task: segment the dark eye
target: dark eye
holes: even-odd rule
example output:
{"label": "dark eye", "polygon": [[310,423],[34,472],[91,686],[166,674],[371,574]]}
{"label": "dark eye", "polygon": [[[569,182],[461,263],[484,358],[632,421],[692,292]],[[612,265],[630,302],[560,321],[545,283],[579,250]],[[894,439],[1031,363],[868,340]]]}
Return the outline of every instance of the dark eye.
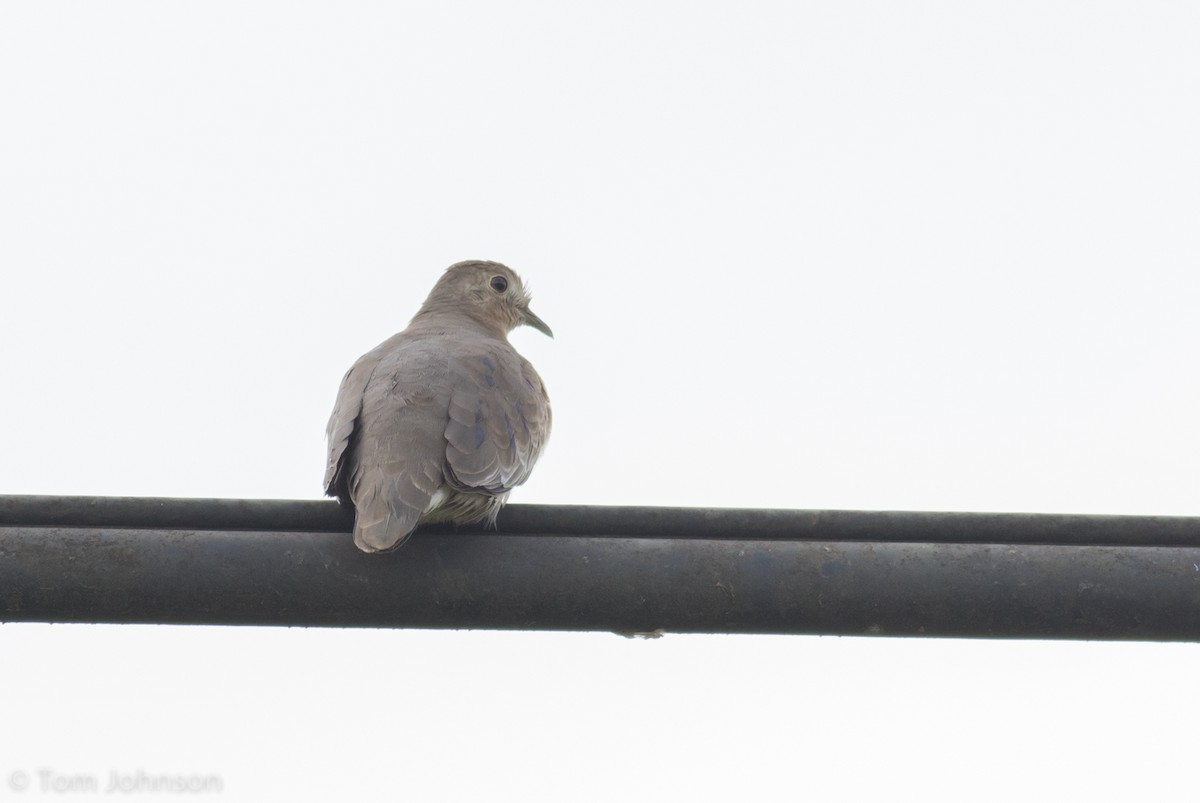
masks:
{"label": "dark eye", "polygon": [[498,275],[492,277],[490,281],[490,286],[495,292],[503,294],[508,289],[508,280],[503,276]]}

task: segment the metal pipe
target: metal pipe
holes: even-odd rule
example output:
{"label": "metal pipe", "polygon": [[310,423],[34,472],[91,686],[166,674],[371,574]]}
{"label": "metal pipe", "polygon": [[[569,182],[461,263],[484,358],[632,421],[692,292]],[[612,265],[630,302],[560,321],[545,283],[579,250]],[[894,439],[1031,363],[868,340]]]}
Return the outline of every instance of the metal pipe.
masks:
{"label": "metal pipe", "polygon": [[496,533],[424,530],[394,554],[361,555],[348,539],[349,518],[331,502],[288,502],[0,497],[0,617],[3,621],[227,624],[754,633],[784,633],[1167,640],[1200,640],[1200,519],[1023,515],[526,507],[507,510]]}
{"label": "metal pipe", "polygon": [[[592,535],[640,538],[743,540],[802,540],[907,543],[966,543],[1200,547],[1200,517],[888,511],[824,511],[772,509],[509,505],[501,511],[497,529],[508,534]],[[353,514],[332,501],[0,495],[0,526],[42,526],[310,532],[350,532]],[[451,532],[454,528],[430,527],[423,532]]]}

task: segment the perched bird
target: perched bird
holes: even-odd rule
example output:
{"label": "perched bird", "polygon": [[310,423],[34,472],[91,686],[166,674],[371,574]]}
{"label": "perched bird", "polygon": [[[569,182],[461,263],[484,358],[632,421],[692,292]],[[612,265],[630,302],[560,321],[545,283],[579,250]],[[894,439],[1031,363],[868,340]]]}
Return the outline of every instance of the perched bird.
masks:
{"label": "perched bird", "polygon": [[343,378],[327,430],[328,452],[326,493],[355,508],[354,542],[365,552],[389,551],[402,544],[420,523],[441,521],[467,523],[486,521],[493,524],[510,491],[527,479],[549,436],[552,415],[548,397],[539,375],[506,339],[515,327],[526,324],[552,337],[552,329],[529,309],[530,298],[516,272],[497,262],[465,261],[448,267],[406,329],[359,358]]}

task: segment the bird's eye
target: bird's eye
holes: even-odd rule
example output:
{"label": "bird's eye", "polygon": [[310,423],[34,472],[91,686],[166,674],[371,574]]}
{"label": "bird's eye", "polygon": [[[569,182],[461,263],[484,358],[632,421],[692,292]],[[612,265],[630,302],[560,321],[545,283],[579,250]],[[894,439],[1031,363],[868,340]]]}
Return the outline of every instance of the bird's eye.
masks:
{"label": "bird's eye", "polygon": [[495,292],[503,294],[508,289],[508,280],[503,276],[498,275],[492,277],[490,281],[490,286]]}

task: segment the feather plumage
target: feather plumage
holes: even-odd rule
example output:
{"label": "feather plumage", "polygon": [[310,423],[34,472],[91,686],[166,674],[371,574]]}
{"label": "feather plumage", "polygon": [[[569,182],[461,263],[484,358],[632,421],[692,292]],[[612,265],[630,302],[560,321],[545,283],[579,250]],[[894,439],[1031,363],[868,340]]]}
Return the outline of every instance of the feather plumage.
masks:
{"label": "feather plumage", "polygon": [[400,545],[420,523],[432,521],[493,522],[511,490],[527,480],[549,436],[551,421],[550,402],[538,374],[507,340],[509,330],[524,323],[550,334],[549,328],[528,309],[528,298],[516,274],[499,263],[467,262],[450,267],[407,329],[362,356],[345,375],[327,428],[328,456],[325,479],[326,493],[356,508],[355,543],[366,552],[388,551]]}

